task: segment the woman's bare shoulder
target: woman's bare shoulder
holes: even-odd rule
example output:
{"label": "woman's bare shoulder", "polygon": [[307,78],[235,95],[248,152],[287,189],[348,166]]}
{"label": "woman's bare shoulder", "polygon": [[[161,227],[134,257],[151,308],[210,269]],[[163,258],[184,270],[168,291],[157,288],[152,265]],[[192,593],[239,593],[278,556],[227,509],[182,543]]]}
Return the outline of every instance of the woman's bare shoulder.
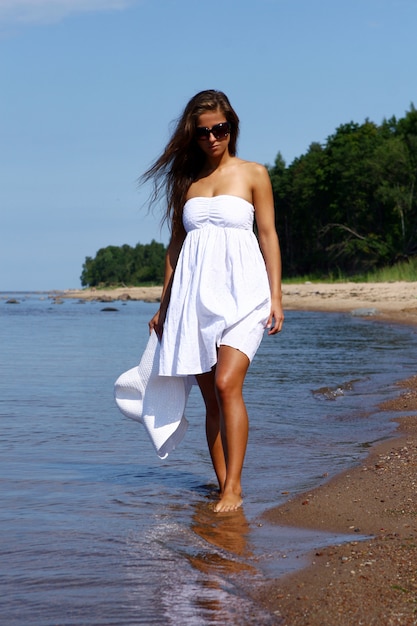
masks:
{"label": "woman's bare shoulder", "polygon": [[263,165],[257,162],[249,161],[245,161],[241,160],[242,169],[245,173],[245,176],[252,188],[269,182],[269,174],[267,168]]}
{"label": "woman's bare shoulder", "polygon": [[268,171],[266,167],[263,165],[257,162],[239,159],[240,164],[247,169],[249,173],[252,173],[256,175],[262,174],[263,175],[267,174],[268,176]]}

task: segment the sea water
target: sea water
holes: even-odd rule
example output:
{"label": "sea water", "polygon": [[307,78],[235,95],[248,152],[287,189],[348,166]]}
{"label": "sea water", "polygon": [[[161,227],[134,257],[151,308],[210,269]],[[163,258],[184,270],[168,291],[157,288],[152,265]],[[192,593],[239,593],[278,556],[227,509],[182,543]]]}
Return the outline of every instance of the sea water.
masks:
{"label": "sea water", "polygon": [[394,428],[390,414],[377,411],[377,404],[397,393],[394,382],[415,374],[416,332],[411,328],[373,322],[346,314],[287,312],[283,333],[274,337],[265,337],[249,371],[245,386],[245,397],[250,417],[250,436],[243,477],[244,508],[233,514],[215,515],[210,507],[216,492],[214,476],[205,442],[203,405],[197,388],[192,389],[186,412],[190,425],[184,441],[164,462],[157,457],[141,425],[121,415],[113,401],[113,383],[120,373],[137,364],[147,341],[147,323],[158,305],[140,302],[104,303],[53,300],[40,294],[12,294],[18,303],[7,303],[6,295],[0,300],[1,536],[1,573],[0,622],[9,626],[90,625],[199,626],[212,625],[267,626],[279,623],[278,618],[264,612],[251,599],[251,592],[268,579],[299,568],[308,549],[342,540],[337,535],[270,526],[262,518],[262,513],[297,493],[313,488],[334,474],[359,462],[373,443],[390,435]]}

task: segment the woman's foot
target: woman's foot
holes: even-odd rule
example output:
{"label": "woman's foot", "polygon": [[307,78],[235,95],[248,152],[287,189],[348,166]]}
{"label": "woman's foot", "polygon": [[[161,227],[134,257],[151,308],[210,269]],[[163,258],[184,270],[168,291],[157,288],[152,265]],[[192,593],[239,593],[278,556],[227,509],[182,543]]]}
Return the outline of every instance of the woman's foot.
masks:
{"label": "woman's foot", "polygon": [[218,513],[223,512],[228,512],[235,511],[241,507],[243,503],[243,500],[241,496],[241,491],[237,492],[229,491],[222,494],[220,499],[218,503],[214,507],[214,512]]}

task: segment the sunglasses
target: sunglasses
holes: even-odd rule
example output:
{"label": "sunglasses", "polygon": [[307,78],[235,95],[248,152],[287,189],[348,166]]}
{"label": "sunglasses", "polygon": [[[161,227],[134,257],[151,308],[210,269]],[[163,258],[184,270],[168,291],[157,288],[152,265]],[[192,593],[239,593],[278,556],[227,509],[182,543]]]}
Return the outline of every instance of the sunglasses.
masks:
{"label": "sunglasses", "polygon": [[210,137],[212,133],[216,140],[223,140],[229,135],[231,126],[229,122],[225,122],[214,125],[211,129],[204,127],[196,127],[196,136],[198,140],[208,140]]}

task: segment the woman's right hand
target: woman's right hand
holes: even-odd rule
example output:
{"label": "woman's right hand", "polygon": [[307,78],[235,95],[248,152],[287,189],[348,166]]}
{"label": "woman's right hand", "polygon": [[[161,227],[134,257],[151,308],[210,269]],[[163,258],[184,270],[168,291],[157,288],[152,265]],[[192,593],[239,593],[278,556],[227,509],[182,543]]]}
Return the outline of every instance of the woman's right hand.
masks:
{"label": "woman's right hand", "polygon": [[162,291],[160,308],[152,318],[149,323],[149,329],[150,335],[154,329],[160,341],[162,338],[164,324],[168,308],[174,271],[182,246],[186,234],[184,229],[182,227],[176,237],[172,237],[168,246],[165,261],[165,267],[163,291]]}
{"label": "woman's right hand", "polygon": [[160,340],[161,340],[163,332],[163,322],[161,318],[161,313],[159,309],[157,312],[148,323],[150,335],[154,329],[159,339]]}

